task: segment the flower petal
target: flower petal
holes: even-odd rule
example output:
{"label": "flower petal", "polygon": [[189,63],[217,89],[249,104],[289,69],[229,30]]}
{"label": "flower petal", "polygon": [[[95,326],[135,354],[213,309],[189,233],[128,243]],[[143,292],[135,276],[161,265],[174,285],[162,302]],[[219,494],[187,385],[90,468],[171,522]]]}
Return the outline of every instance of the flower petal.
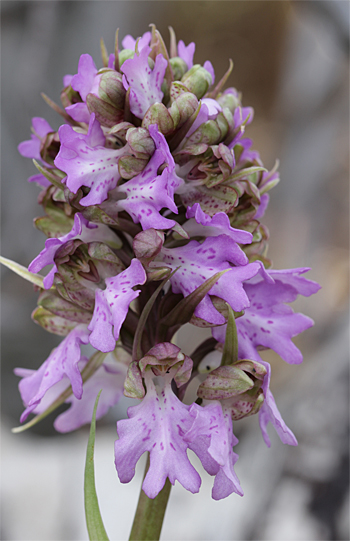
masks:
{"label": "flower petal", "polygon": [[115,462],[119,478],[122,483],[128,483],[134,476],[136,463],[144,452],[150,451],[150,467],[144,480],[142,487],[149,498],[154,498],[163,487],[167,477],[173,485],[177,479],[183,487],[193,493],[198,492],[201,482],[199,475],[189,461],[186,451],[188,446],[183,436],[189,428],[193,421],[189,413],[189,407],[179,401],[172,391],[170,381],[166,383],[163,390],[157,390],[148,372],[145,376],[147,393],[141,404],[128,409],[129,419],[118,421],[117,428],[119,438],[115,443]]}
{"label": "flower petal", "polygon": [[155,60],[155,64],[153,70],[149,67],[148,61],[148,57],[151,50],[150,46],[145,46],[137,55],[125,61],[120,69],[125,74],[124,85],[126,89],[130,88],[130,93],[129,100],[131,112],[137,117],[142,119],[149,107],[155,103],[162,101],[163,95],[161,88],[165,72],[167,66],[167,62],[161,54],[158,54]]}
{"label": "flower petal", "polygon": [[[72,386],[73,394],[80,400],[83,390],[83,384],[78,365],[81,358],[80,345],[88,343],[89,336],[89,332],[86,325],[80,324],[75,327],[61,343],[58,347],[53,350],[47,359],[40,368],[22,379],[19,384],[20,393],[24,402],[27,406],[21,417],[21,423],[25,420],[30,412],[34,410],[49,389],[59,382],[66,376]],[[17,370],[17,374],[22,375],[21,369]]]}
{"label": "flower petal", "polygon": [[[131,301],[139,296],[140,290],[131,289],[136,285],[145,283],[147,277],[142,265],[136,258],[131,261],[130,265],[126,270],[115,276],[105,280],[107,286],[105,290],[97,290],[95,296],[95,307],[92,319],[88,327],[91,332],[90,339],[90,343],[97,349],[104,352],[112,351],[115,347],[115,343],[119,336],[120,329],[126,317]],[[112,327],[114,328],[112,334]]]}

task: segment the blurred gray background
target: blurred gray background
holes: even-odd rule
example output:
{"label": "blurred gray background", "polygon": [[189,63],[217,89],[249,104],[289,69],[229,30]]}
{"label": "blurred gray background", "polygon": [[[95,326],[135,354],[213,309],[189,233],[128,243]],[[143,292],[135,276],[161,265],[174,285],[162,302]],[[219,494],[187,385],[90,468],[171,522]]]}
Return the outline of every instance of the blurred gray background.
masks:
{"label": "blurred gray background", "polygon": [[[35,173],[34,166],[16,152],[18,143],[29,138],[31,117],[44,116],[55,129],[62,123],[39,96],[43,91],[58,103],[64,73],[76,73],[80,54],[89,52],[100,67],[99,39],[103,36],[109,52],[113,51],[115,30],[119,26],[121,38],[130,32],[136,38],[154,22],[168,44],[168,25],[172,25],[179,39],[196,42],[195,62],[212,61],[218,80],[226,70],[231,57],[235,67],[228,83],[243,92],[243,104],[255,108],[255,119],[247,131],[268,169],[272,167],[277,156],[280,160],[281,183],[271,192],[271,201],[265,220],[271,232],[270,255],[276,268],[312,266],[309,277],[321,283],[323,289],[314,297],[299,300],[294,307],[315,319],[315,326],[296,341],[305,355],[302,367],[289,366],[271,353],[264,356],[273,366],[273,391],[283,417],[299,439],[299,448],[284,447],[271,429],[272,448],[265,448],[256,417],[236,424],[239,459],[236,469],[245,493],[244,499],[234,495],[218,503],[210,499],[212,479],[205,475],[201,492],[193,497],[178,485],[173,489],[161,539],[168,540],[349,540],[348,415],[348,260],[349,98],[349,2],[345,1],[103,1],[1,1],[1,92],[2,255],[27,265],[43,247],[45,237],[31,226],[33,217],[43,213],[36,201],[39,188],[26,182],[27,177]],[[17,389],[18,379],[12,373],[14,366],[38,368],[59,340],[35,325],[29,318],[37,297],[29,284],[2,268],[2,540],[35,541],[86,540],[82,488],[87,429],[65,436],[54,434],[51,417],[27,433],[12,435],[9,428],[18,424],[22,406]],[[97,487],[104,521],[111,540],[126,540],[136,505],[143,469],[141,464],[132,483],[122,487],[113,467],[113,445],[116,419],[125,412],[125,402],[98,423],[96,450]],[[179,341],[189,355],[200,335],[186,328]]]}

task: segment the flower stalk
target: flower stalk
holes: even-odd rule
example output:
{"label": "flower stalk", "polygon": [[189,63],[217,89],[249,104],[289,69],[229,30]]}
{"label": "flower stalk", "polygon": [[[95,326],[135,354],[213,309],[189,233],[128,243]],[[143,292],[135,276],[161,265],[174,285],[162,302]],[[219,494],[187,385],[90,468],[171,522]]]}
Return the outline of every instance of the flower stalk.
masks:
{"label": "flower stalk", "polygon": [[[141,489],[139,498],[129,539],[129,541],[157,541],[159,540],[172,485],[167,478],[163,488],[156,497],[152,499],[148,497],[142,489]],[[148,455],[145,471],[145,477],[149,467],[150,463]]]}

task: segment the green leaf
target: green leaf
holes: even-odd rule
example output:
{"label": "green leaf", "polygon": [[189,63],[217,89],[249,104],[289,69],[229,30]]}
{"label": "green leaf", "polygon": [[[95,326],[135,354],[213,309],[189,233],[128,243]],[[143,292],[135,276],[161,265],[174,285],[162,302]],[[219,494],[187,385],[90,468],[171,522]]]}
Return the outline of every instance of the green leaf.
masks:
{"label": "green leaf", "polygon": [[44,277],[38,274],[33,273],[28,271],[27,268],[15,262],[4,257],[0,256],[0,262],[5,266],[28,281],[34,284],[43,289],[44,289],[43,281]]}
{"label": "green leaf", "polygon": [[142,352],[141,343],[143,331],[149,314],[155,302],[157,297],[164,286],[169,279],[177,272],[178,268],[177,268],[163,280],[147,302],[140,316],[137,328],[135,333],[133,345],[132,356],[132,360],[140,360],[142,357]]}
{"label": "green leaf", "polygon": [[104,527],[99,507],[95,484],[94,461],[94,452],[96,423],[96,414],[99,398],[102,391],[101,389],[96,399],[94,407],[86,456],[85,472],[84,479],[84,498],[86,522],[90,541],[108,541],[108,537]]}
{"label": "green leaf", "polygon": [[[72,389],[71,385],[66,389],[65,389],[53,403],[43,412],[35,417],[25,424],[18,427],[13,428],[12,431],[14,433],[19,433],[24,431],[30,428],[35,425],[55,410],[62,404],[67,400],[72,393]],[[83,383],[89,379],[97,370],[101,365],[106,357],[107,353],[102,353],[98,351],[91,357],[81,373],[82,377]]]}
{"label": "green leaf", "polygon": [[228,320],[225,341],[222,357],[221,366],[230,365],[238,360],[238,345],[237,330],[235,320],[235,316],[233,311],[231,307],[227,304],[228,310]]}

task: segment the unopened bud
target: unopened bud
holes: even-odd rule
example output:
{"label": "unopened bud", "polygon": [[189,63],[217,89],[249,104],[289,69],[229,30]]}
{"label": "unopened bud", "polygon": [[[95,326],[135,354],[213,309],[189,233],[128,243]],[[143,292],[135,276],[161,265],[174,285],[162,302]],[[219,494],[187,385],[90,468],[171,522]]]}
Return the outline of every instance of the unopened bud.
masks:
{"label": "unopened bud", "polygon": [[138,259],[143,260],[149,261],[155,257],[160,251],[163,245],[164,241],[164,233],[160,231],[151,228],[137,234],[134,239],[133,245],[134,253]]}
{"label": "unopened bud", "polygon": [[173,72],[174,80],[181,80],[183,76],[187,71],[188,70],[186,62],[181,58],[179,57],[174,57],[170,59],[170,64]]}
{"label": "unopened bud", "polygon": [[191,92],[196,95],[198,99],[202,98],[206,93],[209,87],[212,83],[212,77],[210,73],[203,67],[198,64],[196,64],[182,77],[181,81],[187,88]]}
{"label": "unopened bud", "polygon": [[100,76],[97,92],[92,92],[87,95],[86,102],[90,113],[95,113],[97,119],[103,126],[112,127],[123,119],[123,112],[125,97],[125,90],[122,81],[122,75],[114,70],[106,70]]}

